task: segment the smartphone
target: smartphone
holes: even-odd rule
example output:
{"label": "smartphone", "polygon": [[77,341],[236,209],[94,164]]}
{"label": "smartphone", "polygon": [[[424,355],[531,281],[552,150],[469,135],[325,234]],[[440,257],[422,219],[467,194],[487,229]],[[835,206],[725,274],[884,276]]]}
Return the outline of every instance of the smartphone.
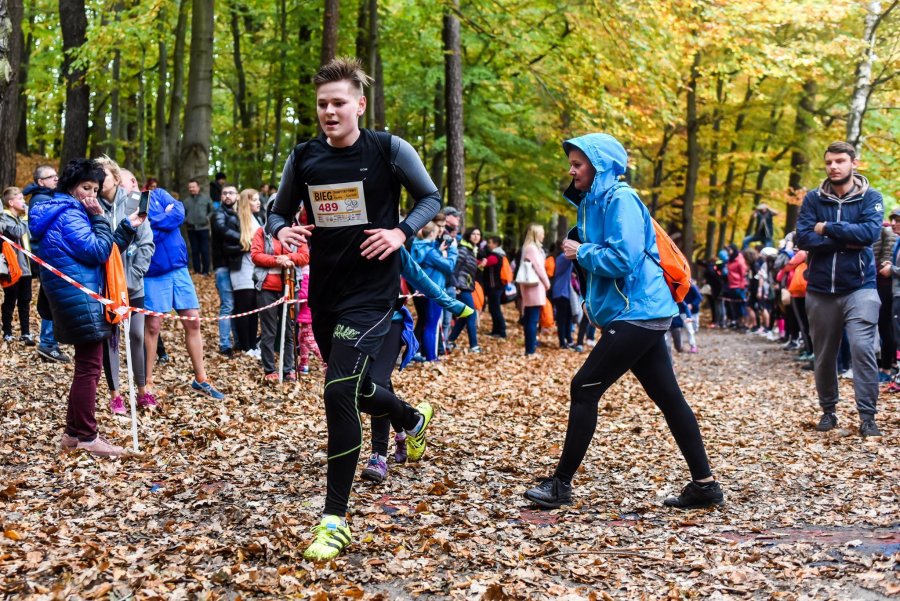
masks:
{"label": "smartphone", "polygon": [[141,192],[140,200],[138,207],[138,215],[143,217],[147,215],[148,206],[150,197],[150,190]]}

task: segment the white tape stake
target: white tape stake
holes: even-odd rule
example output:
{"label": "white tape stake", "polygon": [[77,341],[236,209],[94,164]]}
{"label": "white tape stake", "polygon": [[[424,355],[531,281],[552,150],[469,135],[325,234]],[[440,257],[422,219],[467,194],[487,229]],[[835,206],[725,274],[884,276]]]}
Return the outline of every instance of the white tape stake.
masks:
{"label": "white tape stake", "polygon": [[131,413],[131,425],[133,444],[133,450],[135,453],[139,452],[138,443],[136,401],[136,393],[133,376],[132,365],[132,359],[130,339],[130,327],[131,319],[130,315],[124,319],[124,330],[126,353],[126,370],[128,375],[130,407]]}
{"label": "white tape stake", "polygon": [[[279,383],[283,383],[284,352],[285,342],[285,337],[288,303],[284,302],[282,306],[282,311],[281,320],[279,324],[281,332],[278,365],[278,369]],[[284,275],[287,270],[282,270],[285,285],[284,286],[283,297],[287,299],[288,291],[288,286],[287,277]]]}

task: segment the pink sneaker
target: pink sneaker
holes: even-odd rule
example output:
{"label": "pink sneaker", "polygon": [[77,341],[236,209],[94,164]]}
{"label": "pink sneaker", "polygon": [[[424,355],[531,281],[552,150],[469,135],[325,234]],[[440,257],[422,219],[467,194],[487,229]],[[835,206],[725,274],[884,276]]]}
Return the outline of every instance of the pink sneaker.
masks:
{"label": "pink sneaker", "polygon": [[110,401],[110,410],[115,414],[126,414],[127,412],[123,398],[119,395],[117,395],[112,399]]}
{"label": "pink sneaker", "polygon": [[64,433],[61,438],[60,445],[61,450],[68,452],[74,452],[78,450],[83,450],[100,457],[117,457],[126,453],[125,449],[107,441],[99,435],[92,441],[88,442],[83,442]]}
{"label": "pink sneaker", "polygon": [[691,346],[690,351],[690,353],[697,353],[698,351],[698,347],[696,346]]}
{"label": "pink sneaker", "polygon": [[152,393],[144,393],[142,394],[138,394],[137,401],[137,405],[140,407],[154,407],[158,405],[157,401]]}

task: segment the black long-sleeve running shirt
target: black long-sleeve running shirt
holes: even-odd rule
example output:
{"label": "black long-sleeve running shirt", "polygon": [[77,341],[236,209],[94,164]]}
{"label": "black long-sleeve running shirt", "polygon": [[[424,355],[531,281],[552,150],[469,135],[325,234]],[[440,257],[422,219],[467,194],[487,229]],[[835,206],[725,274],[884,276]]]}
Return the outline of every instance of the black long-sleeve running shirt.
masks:
{"label": "black long-sleeve running shirt", "polygon": [[[363,129],[357,141],[347,148],[330,147],[324,134],[294,149],[285,164],[280,187],[266,225],[268,232],[277,236],[278,231],[290,225],[301,203],[305,206],[310,223],[316,226],[309,241],[310,253],[310,277],[309,302],[311,309],[324,308],[334,311],[361,305],[390,307],[399,293],[400,257],[396,252],[383,261],[364,258],[360,247],[367,237],[363,230],[400,228],[409,238],[440,211],[440,195],[415,150],[401,138],[392,167],[374,132]],[[401,223],[399,216],[400,185],[409,191],[415,201],[414,208]]]}

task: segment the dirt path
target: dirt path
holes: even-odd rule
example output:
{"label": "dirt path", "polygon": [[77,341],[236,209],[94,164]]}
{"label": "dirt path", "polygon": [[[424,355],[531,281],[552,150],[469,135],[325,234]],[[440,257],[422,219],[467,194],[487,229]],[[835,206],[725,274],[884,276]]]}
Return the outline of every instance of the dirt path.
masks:
{"label": "dirt path", "polygon": [[[839,404],[840,429],[822,436],[812,428],[818,416],[811,377],[774,344],[750,335],[703,330],[698,354],[676,356],[676,368],[686,395],[697,413],[716,474],[727,493],[724,509],[676,513],[661,507],[660,500],[686,483],[687,471],[659,413],[630,376],[602,398],[597,434],[575,484],[576,506],[563,511],[535,512],[520,496],[536,477],[551,473],[564,437],[569,379],[585,356],[553,349],[548,335],[539,360],[521,358],[521,328],[512,327],[513,341],[482,339],[485,355],[454,354],[437,364],[412,366],[394,379],[398,390],[410,401],[429,400],[439,408],[425,462],[393,467],[384,485],[357,484],[351,520],[355,543],[346,555],[329,565],[315,566],[300,558],[324,500],[324,438],[318,371],[296,386],[275,390],[260,383],[261,370],[249,356],[227,361],[207,352],[211,376],[230,396],[221,404],[190,393],[187,358],[179,352],[180,331],[166,330],[166,342],[174,359],[156,378],[165,391],[161,411],[141,415],[142,455],[111,462],[56,454],[71,366],[35,362],[31,350],[16,344],[0,348],[0,420],[6,435],[0,445],[0,592],[8,598],[65,598],[140,599],[328,597],[371,598],[674,598],[885,599],[900,593],[900,502],[900,414],[896,397],[882,398],[879,422],[885,437],[863,442],[856,434],[856,416],[851,402]],[[123,444],[129,439],[127,419],[112,417],[104,402],[98,412],[101,431]],[[198,280],[204,307],[215,307],[213,282]],[[204,326],[208,350],[215,348],[215,329]],[[844,382],[841,396],[852,399],[852,388]]]}

